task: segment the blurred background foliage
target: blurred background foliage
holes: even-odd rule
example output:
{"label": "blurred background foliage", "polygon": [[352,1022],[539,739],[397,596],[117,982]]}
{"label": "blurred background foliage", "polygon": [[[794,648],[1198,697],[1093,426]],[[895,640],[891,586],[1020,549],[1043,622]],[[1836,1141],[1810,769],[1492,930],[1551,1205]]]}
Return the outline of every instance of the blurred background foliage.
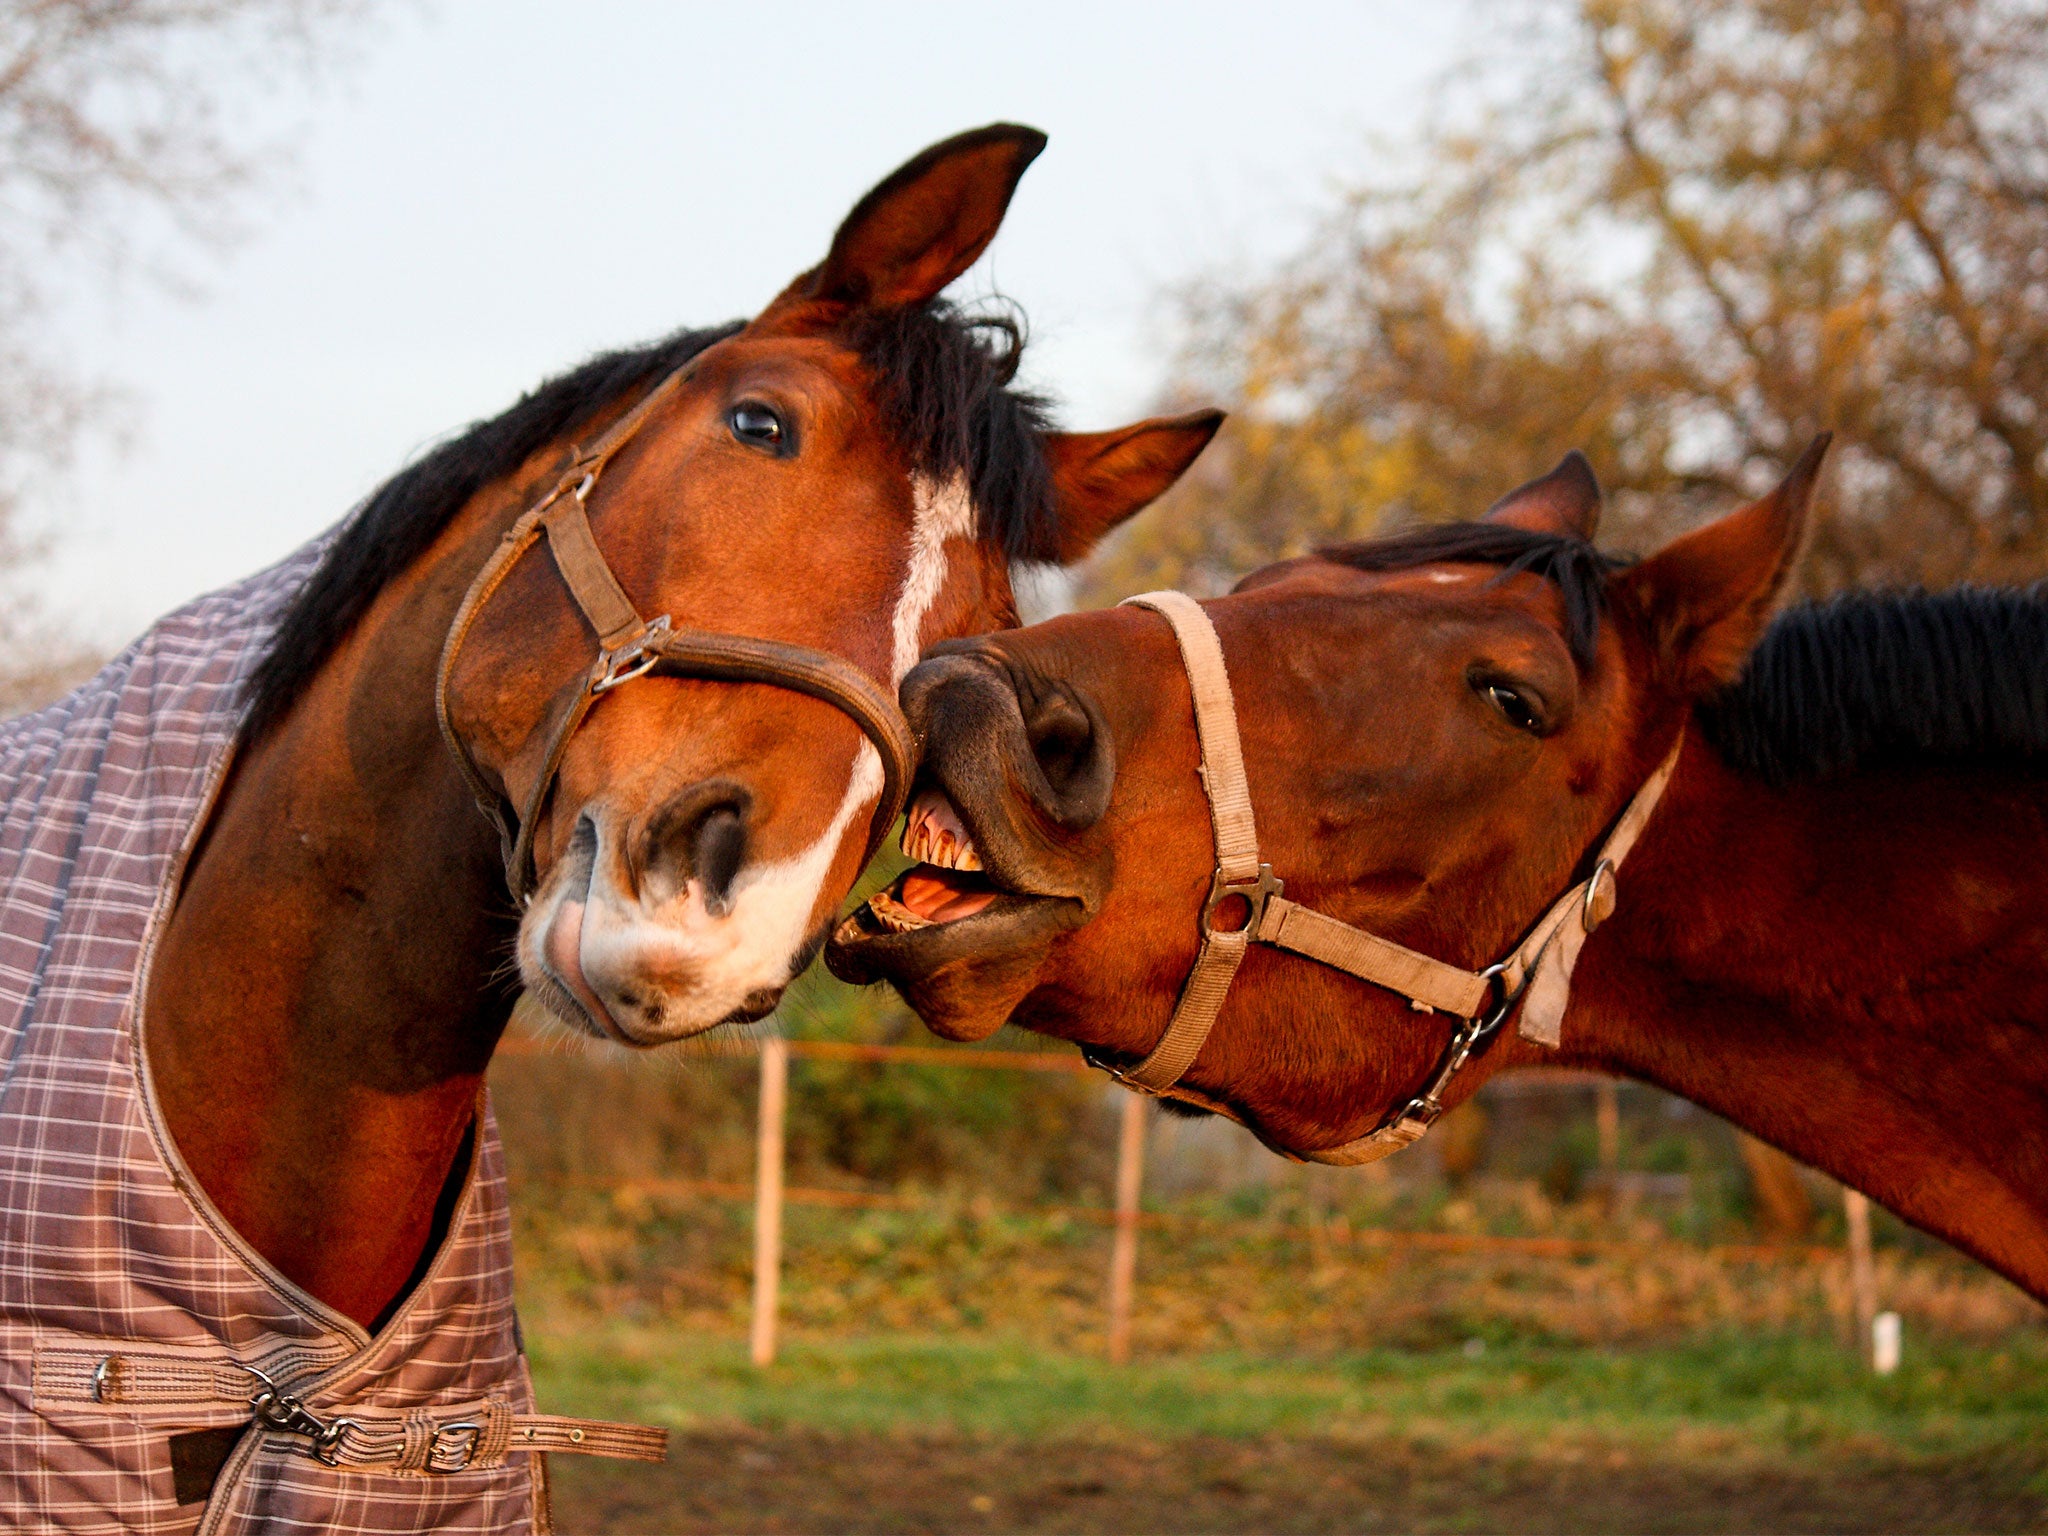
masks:
{"label": "blurred background foliage", "polygon": [[1443,85],[1439,120],[1409,143],[1382,146],[1298,255],[1278,272],[1214,279],[1178,296],[1186,337],[1175,396],[1229,405],[1233,420],[1191,477],[1098,558],[1083,588],[1095,600],[1158,584],[1215,593],[1258,564],[1401,523],[1470,517],[1577,446],[1587,451],[1611,495],[1608,539],[1641,547],[1774,482],[1818,429],[1838,433],[1833,490],[1805,572],[1808,587],[2037,578],[2048,550],[2048,9],[2014,0],[1558,0],[1497,10],[1495,39]]}
{"label": "blurred background foliage", "polygon": [[[1641,1085],[1620,1085],[1603,1129],[1596,1083],[1496,1080],[1403,1157],[1353,1170],[1287,1164],[1226,1120],[1152,1116],[1144,1204],[1164,1225],[1143,1236],[1136,1337],[1147,1353],[1452,1347],[1471,1337],[1559,1345],[1674,1343],[1717,1330],[1753,1329],[1847,1342],[1851,1312],[1839,1187],[1683,1102]],[[860,1337],[879,1333],[1022,1338],[1057,1348],[1098,1351],[1121,1090],[1096,1076],[796,1058],[790,1069],[787,1183],[841,1199],[835,1207],[799,1198],[789,1212],[783,1310],[796,1337]],[[728,1337],[747,1326],[758,1066],[750,1043],[652,1055],[557,1039],[553,1050],[500,1054],[490,1078],[513,1180],[522,1298],[560,1330],[603,1318]],[[1877,1226],[1884,1304],[1905,1311],[1918,1335],[1984,1343],[2039,1324],[2040,1307],[1939,1243],[1885,1216]],[[928,1039],[891,993],[848,990],[815,973],[795,987],[782,1021],[796,1038],[885,1043]],[[1069,1050],[1006,1030],[974,1050]],[[553,1028],[525,1015],[514,1038]]]}
{"label": "blurred background foliage", "polygon": [[[1277,271],[1218,275],[1175,296],[1183,340],[1170,397],[1230,406],[1226,431],[1180,486],[1108,545],[1079,582],[1089,602],[1160,584],[1214,593],[1268,561],[1409,522],[1467,517],[1579,446],[1610,491],[1608,543],[1641,549],[1770,485],[1819,429],[1838,433],[1831,491],[1806,574],[1808,587],[2037,578],[2048,555],[2048,9],[2036,0],[1526,0],[1499,5],[1478,49],[1442,84],[1436,121],[1362,161],[1305,247]],[[1730,1267],[1703,1245],[1841,1243],[1837,1187],[1676,1099],[1630,1084],[1601,1115],[1593,1086],[1539,1092],[1497,1082],[1413,1153],[1360,1171],[1285,1165],[1224,1122],[1157,1121],[1147,1197],[1163,1213],[1271,1229],[1147,1239],[1152,1347],[1273,1347],[1308,1339],[1397,1344],[1519,1331],[1584,1343],[1718,1326],[1846,1329],[1842,1280],[1832,1269]],[[797,1326],[987,1326],[1028,1313],[1057,1341],[1082,1342],[1099,1322],[1099,1229],[1072,1213],[1110,1200],[1116,1091],[1084,1078],[799,1060],[790,1101],[789,1179],[800,1187],[918,1194],[919,1211],[801,1211],[793,1217],[790,1304]],[[666,1204],[631,1183],[660,1175],[745,1186],[752,1171],[753,1061],[694,1056],[663,1062],[506,1060],[495,1073],[535,1272],[581,1303],[736,1325],[745,1304],[745,1207],[728,1198]],[[1993,1335],[2040,1310],[1929,1240],[1886,1220],[1887,1304],[1910,1307],[1917,1327]],[[1342,1228],[1695,1245],[1572,1263],[1358,1255],[1300,1234]],[[814,975],[791,994],[778,1026],[800,1036],[885,1042],[926,1038],[886,993],[851,994]],[[1313,1305],[1297,1283],[1303,1242],[1333,1298]]]}

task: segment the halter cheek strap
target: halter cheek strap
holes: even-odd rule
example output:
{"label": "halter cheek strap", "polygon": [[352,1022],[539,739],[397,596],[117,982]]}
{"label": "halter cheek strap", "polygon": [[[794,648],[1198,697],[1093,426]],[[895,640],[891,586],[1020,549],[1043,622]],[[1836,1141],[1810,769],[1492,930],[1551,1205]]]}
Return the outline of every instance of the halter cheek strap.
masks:
{"label": "halter cheek strap", "polygon": [[1199,604],[1184,593],[1163,590],[1125,600],[1158,613],[1172,626],[1189,681],[1201,756],[1199,771],[1211,809],[1217,864],[1199,922],[1200,948],[1164,1034],[1141,1063],[1112,1075],[1134,1090],[1157,1095],[1172,1087],[1193,1064],[1214,1025],[1241,961],[1253,941],[1292,951],[1407,997],[1419,1012],[1448,1014],[1462,1021],[1425,1086],[1365,1137],[1337,1147],[1304,1152],[1276,1149],[1300,1160],[1346,1165],[1374,1161],[1418,1140],[1442,1112],[1442,1094],[1457,1071],[1489,1046],[1519,1003],[1521,1035],[1555,1048],[1572,976],[1584,939],[1615,909],[1615,871],[1637,842],[1676,766],[1683,733],[1617,820],[1595,857],[1592,873],[1557,899],[1504,960],[1477,972],[1451,965],[1288,900],[1270,866],[1260,860],[1234,701],[1217,633]]}
{"label": "halter cheek strap", "polygon": [[[436,679],[436,710],[441,732],[477,802],[499,831],[508,887],[522,903],[535,886],[534,833],[576,731],[601,697],[620,685],[648,675],[764,684],[821,699],[849,717],[873,746],[883,767],[883,791],[871,819],[863,865],[873,856],[905,802],[917,748],[894,697],[844,657],[787,642],[676,627],[667,613],[647,621],[621,586],[595,540],[586,504],[606,466],[688,376],[691,363],[665,377],[589,449],[578,454],[550,493],[518,517],[469,588],[446,636]],[[543,761],[523,804],[509,818],[503,795],[490,784],[453,722],[449,691],[454,665],[478,618],[519,562],[543,537],[564,584],[596,640],[597,655],[571,703],[551,727]]]}

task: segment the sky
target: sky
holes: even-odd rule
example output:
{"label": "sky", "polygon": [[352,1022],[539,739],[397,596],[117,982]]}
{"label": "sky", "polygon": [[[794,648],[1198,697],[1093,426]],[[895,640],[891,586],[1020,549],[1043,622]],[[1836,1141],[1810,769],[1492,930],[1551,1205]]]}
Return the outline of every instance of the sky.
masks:
{"label": "sky", "polygon": [[291,165],[243,215],[249,231],[226,257],[187,261],[197,294],[131,281],[65,316],[73,364],[122,390],[125,447],[94,437],[77,467],[33,508],[52,550],[37,586],[83,640],[114,647],[180,602],[267,564],[326,527],[422,448],[593,352],[752,312],[823,253],[839,220],[864,190],[927,143],[992,120],[1024,121],[1050,134],[989,254],[954,292],[1000,292],[1022,305],[1032,326],[1025,377],[1063,402],[1066,424],[1089,430],[1147,414],[1168,371],[1173,287],[1198,278],[1259,272],[1295,249],[1344,179],[1369,171],[1376,140],[1399,137],[1427,114],[1430,87],[1470,35],[1462,4],[1304,0],[1286,6],[1180,3],[686,5],[645,0],[430,0],[385,11],[353,40],[354,61],[305,98],[250,109],[257,126],[298,123]]}

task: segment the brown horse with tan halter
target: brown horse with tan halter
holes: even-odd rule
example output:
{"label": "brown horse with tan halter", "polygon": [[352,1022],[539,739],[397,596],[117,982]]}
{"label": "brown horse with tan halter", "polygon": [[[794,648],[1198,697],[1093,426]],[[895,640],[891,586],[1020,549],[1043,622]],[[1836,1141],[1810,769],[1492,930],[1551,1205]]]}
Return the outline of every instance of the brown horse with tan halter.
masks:
{"label": "brown horse with tan halter", "polygon": [[1547,1060],[1635,1077],[1685,1096],[1858,1188],[2048,1299],[2048,600],[2019,590],[1849,597],[1769,618],[1794,566],[1824,445],[1817,442],[1774,493],[1629,565],[1594,548],[1599,488],[1577,455],[1467,525],[1418,530],[1268,567],[1206,605],[1169,595],[938,649],[904,684],[905,707],[927,750],[906,844],[927,862],[841,928],[828,954],[840,975],[892,980],[938,1033],[972,1039],[1009,1020],[1074,1041],[1132,1085],[1235,1118],[1289,1156],[1356,1163],[1406,1144],[1498,1068]]}
{"label": "brown horse with tan halter", "polygon": [[428,456],[373,496],[332,542],[254,676],[240,748],[194,852],[147,981],[147,1056],[162,1114],[191,1175],[247,1243],[306,1293],[363,1325],[390,1314],[433,1252],[487,1065],[521,979],[570,1026],[643,1046],[762,1016],[816,952],[833,912],[898,809],[911,755],[893,693],[923,646],[1015,622],[1011,562],[1067,562],[1173,481],[1214,433],[1214,412],[1084,436],[1050,432],[1042,403],[1012,389],[1016,328],[963,317],[936,297],[984,251],[1043,136],[1001,124],[932,147],[856,205],[824,258],[751,321],[596,360]]}

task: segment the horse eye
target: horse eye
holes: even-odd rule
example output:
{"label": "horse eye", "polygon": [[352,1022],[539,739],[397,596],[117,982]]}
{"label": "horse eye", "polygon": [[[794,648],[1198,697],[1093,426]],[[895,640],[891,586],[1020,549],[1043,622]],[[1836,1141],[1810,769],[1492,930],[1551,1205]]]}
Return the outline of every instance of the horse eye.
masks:
{"label": "horse eye", "polygon": [[1543,722],[1526,699],[1514,689],[1502,684],[1485,684],[1481,690],[1490,703],[1517,729],[1534,733],[1540,732]]}
{"label": "horse eye", "polygon": [[785,435],[782,420],[771,408],[757,402],[744,402],[732,408],[728,418],[730,429],[735,437],[742,442],[758,447],[777,448],[782,444]]}

